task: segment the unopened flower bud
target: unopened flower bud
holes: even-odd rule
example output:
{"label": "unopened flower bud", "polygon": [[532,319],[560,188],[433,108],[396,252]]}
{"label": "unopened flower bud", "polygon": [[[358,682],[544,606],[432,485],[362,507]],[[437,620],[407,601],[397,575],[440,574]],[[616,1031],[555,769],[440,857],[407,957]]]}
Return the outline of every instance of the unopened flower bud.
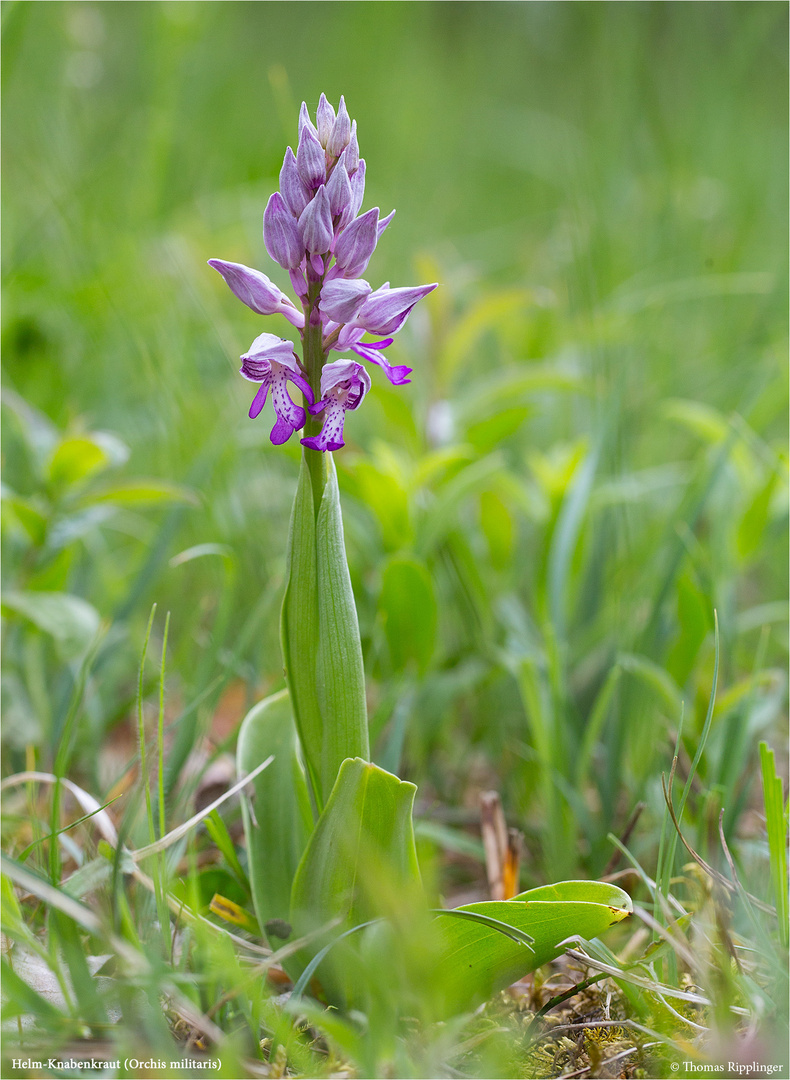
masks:
{"label": "unopened flower bud", "polygon": [[346,150],[346,169],[350,177],[354,174],[359,164],[360,157],[357,136],[356,119],[351,123],[351,132],[349,141]]}
{"label": "unopened flower bud", "polygon": [[286,204],[296,217],[300,215],[312,196],[312,191],[303,181],[298,170],[297,161],[292,149],[288,146],[279,177],[280,191]]}
{"label": "unopened flower bud", "polygon": [[296,309],[291,300],[262,272],[243,265],[212,258],[208,264],[220,273],[235,296],[258,314],[267,315],[278,313],[282,314],[294,325],[301,329],[304,325],[304,314]]}
{"label": "unopened flower bud", "polygon": [[296,156],[297,167],[299,175],[304,183],[309,189],[313,189],[324,183],[326,178],[326,161],[323,148],[314,130],[304,126],[301,131]]}
{"label": "unopened flower bud", "polygon": [[299,230],[301,234],[303,249],[313,254],[322,254],[329,250],[333,238],[332,215],[326,186],[321,184],[314,197],[302,213],[299,219]]}
{"label": "unopened flower bud", "polygon": [[362,279],[335,279],[324,284],[321,292],[320,307],[321,313],[334,322],[343,324],[352,320],[361,306],[372,291],[369,283]]}
{"label": "unopened flower bud", "polygon": [[276,313],[286,297],[276,285],[263,273],[243,265],[212,258],[207,263],[220,273],[232,292],[244,303],[258,314],[267,315]]}
{"label": "unopened flower bud", "polygon": [[275,192],[271,195],[263,216],[263,238],[268,253],[277,262],[286,269],[298,267],[304,255],[304,249],[298,225],[279,192]]}
{"label": "unopened flower bud", "polygon": [[350,140],[351,130],[351,122],[343,96],[341,96],[337,114],[331,132],[326,144],[326,150],[329,155],[337,157],[341,154]]}
{"label": "unopened flower bud", "polygon": [[374,208],[352,221],[339,235],[335,248],[336,261],[346,278],[356,278],[364,271],[376,246],[379,209]]}
{"label": "unopened flower bud", "polygon": [[[352,190],[344,160],[345,155],[344,151],[334,168],[326,185],[326,190],[329,197],[331,211],[333,217],[349,214],[352,203]],[[348,220],[352,220],[349,215]]]}
{"label": "unopened flower bud", "polygon": [[298,126],[298,132],[300,138],[303,129],[306,128],[312,132],[317,138],[317,130],[310,118],[308,109],[306,103],[303,101],[301,105]]}
{"label": "unopened flower bud", "polygon": [[351,204],[352,218],[358,214],[364,198],[366,166],[365,160],[361,159],[356,170],[353,175],[349,174],[352,193],[352,200]]}
{"label": "unopened flower bud", "polygon": [[332,131],[336,119],[334,107],[328,102],[323,92],[320,97],[316,113],[317,129],[317,136],[323,147],[326,147],[327,143]]}

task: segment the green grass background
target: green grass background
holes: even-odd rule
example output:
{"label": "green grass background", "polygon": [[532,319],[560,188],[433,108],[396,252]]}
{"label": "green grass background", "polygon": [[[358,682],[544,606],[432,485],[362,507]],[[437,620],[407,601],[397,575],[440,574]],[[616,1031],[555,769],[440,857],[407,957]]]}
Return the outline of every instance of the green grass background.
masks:
{"label": "green grass background", "polygon": [[[117,476],[157,478],[192,488],[196,505],[127,505],[54,556],[9,524],[5,573],[10,588],[63,590],[87,599],[111,625],[78,722],[74,770],[106,791],[113,778],[96,776],[95,749],[125,718],[150,603],[171,611],[169,693],[189,714],[177,727],[171,781],[205,729],[224,686],[240,679],[248,702],[282,684],[277,617],[298,448],[272,449],[266,422],[246,419],[250,387],[237,376],[237,358],[257,333],[290,329],[245,310],[205,264],[210,256],[246,262],[287,283],[264,253],[259,226],[302,102],[345,95],[369,169],[365,205],[399,209],[367,272],[372,283],[442,282],[390,351],[415,369],[411,386],[391,389],[381,378],[347,426],[349,448],[339,456],[348,545],[363,634],[377,757],[450,806],[470,801],[479,786],[498,786],[533,847],[540,878],[579,868],[598,873],[610,850],[603,839],[644,796],[661,815],[659,775],[669,764],[682,699],[690,755],[702,724],[712,676],[712,608],[720,613],[724,699],[706,780],[731,797],[731,824],[749,801],[755,736],[774,731],[784,703],[786,324],[786,5],[772,3],[8,3],[4,5],[3,118],[4,382],[66,432],[111,430],[131,449]],[[51,761],[76,673],[46,637],[15,622],[7,642],[9,764],[17,768],[31,739],[43,763]],[[74,498],[37,474],[15,413],[5,420],[5,482],[54,517],[70,517]],[[169,560],[198,543],[221,546],[180,566]],[[386,570],[400,556],[413,564],[384,590]],[[573,772],[580,745],[595,721],[582,777]],[[28,729],[42,677],[51,694]]]}

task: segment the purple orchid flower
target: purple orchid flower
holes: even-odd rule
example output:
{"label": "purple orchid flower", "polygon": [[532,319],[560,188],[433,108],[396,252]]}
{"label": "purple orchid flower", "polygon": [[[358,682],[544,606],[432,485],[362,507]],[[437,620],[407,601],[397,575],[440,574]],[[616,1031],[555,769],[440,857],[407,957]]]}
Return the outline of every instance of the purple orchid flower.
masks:
{"label": "purple orchid flower", "polygon": [[[408,384],[412,368],[391,364],[383,355],[417,303],[437,286],[390,288],[389,282],[375,290],[361,277],[395,211],[381,219],[378,207],[361,213],[365,187],[366,164],[360,153],[356,127],[341,96],[337,111],[322,93],[313,122],[305,103],[300,108],[297,151],[287,148],[279,178],[280,190],[272,194],[264,211],[263,236],[268,255],[286,271],[298,299],[296,304],[265,274],[242,264],[212,258],[210,265],[220,273],[235,295],[257,314],[282,314],[306,339],[306,328],[321,325],[322,340],[318,348],[313,337],[303,367],[294,353],[292,344],[271,334],[261,334],[242,358],[242,376],[260,384],[250,410],[251,418],[260,414],[270,389],[277,419],[271,434],[272,442],[282,443],[306,423],[305,407],[293,403],[286,389],[289,381],[301,390],[312,414],[326,413],[321,435],[303,439],[304,446],[323,451],[341,448],[345,413],[358,407],[370,387],[370,378],[362,364],[352,358],[326,362],[331,350],[353,352],[361,360],[380,367],[392,385]],[[362,340],[372,334],[377,340]]]}
{"label": "purple orchid flower", "polygon": [[371,385],[371,379],[362,365],[346,358],[324,365],[321,377],[321,400],[309,407],[310,413],[314,415],[326,410],[323,427],[319,435],[301,439],[302,444],[310,448],[321,451],[334,451],[344,446],[343,429],[346,411],[358,408]]}
{"label": "purple orchid flower", "polygon": [[300,430],[306,422],[306,410],[292,401],[287,391],[287,382],[291,381],[300,389],[311,405],[314,399],[312,389],[301,373],[291,342],[268,333],[263,333],[254,340],[248,352],[241,357],[242,363],[240,374],[249,381],[261,384],[249,409],[250,418],[256,418],[263,409],[270,387],[272,391],[272,400],[277,419],[270,436],[272,443],[278,445],[287,441],[295,430]]}

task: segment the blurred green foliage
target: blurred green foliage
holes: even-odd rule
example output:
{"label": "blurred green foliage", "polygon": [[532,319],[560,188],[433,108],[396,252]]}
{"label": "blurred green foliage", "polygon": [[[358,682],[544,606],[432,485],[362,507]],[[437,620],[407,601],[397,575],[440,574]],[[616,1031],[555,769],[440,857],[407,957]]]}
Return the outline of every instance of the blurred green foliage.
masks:
{"label": "blurred green foliage", "polygon": [[[392,389],[382,378],[348,425],[349,446],[337,459],[369,687],[375,760],[418,784],[425,802],[473,805],[479,788],[500,787],[508,813],[528,834],[526,883],[601,871],[611,852],[606,831],[621,828],[639,798],[661,819],[660,772],[668,767],[683,701],[689,758],[704,721],[712,673],[714,607],[723,635],[720,696],[700,777],[709,795],[688,808],[709,858],[711,806],[726,805],[729,836],[752,795],[757,735],[772,738],[785,701],[786,605],[786,14],[782,4],[543,3],[7,3],[3,10],[4,381],[11,393],[5,420],[7,655],[8,767],[20,768],[26,743],[49,765],[79,676],[80,655],[48,626],[33,592],[58,594],[73,620],[107,621],[82,698],[77,737],[98,746],[127,715],[150,602],[171,611],[170,692],[181,705],[169,766],[169,791],[232,679],[245,683],[247,703],[283,685],[277,619],[299,447],[271,448],[265,423],[246,419],[248,388],[235,373],[236,359],[258,332],[284,328],[241,307],[204,263],[213,255],[257,266],[288,287],[262,249],[260,217],[295,129],[299,102],[345,94],[369,168],[366,204],[399,209],[367,272],[373,283],[442,282],[393,345],[393,361],[414,367],[413,384]],[[94,753],[74,766],[98,794]]]}

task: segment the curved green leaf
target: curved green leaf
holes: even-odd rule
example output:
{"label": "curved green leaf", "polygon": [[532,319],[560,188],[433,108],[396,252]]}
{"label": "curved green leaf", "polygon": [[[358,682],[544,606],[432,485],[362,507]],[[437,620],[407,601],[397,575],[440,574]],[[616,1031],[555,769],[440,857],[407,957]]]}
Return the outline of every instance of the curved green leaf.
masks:
{"label": "curved green leaf", "polygon": [[[397,913],[397,909],[423,898],[412,824],[412,810],[416,787],[362,759],[356,758],[343,761],[335,784],[298,867],[291,896],[291,923],[297,935],[312,933],[323,926],[331,926],[334,936],[369,920]],[[331,997],[344,997],[343,959],[348,951],[340,948],[321,972],[321,982]],[[297,956],[302,968],[327,941],[318,937],[310,951],[304,950]]]}
{"label": "curved green leaf", "polygon": [[442,955],[439,964],[440,980],[445,996],[445,1011],[452,1012],[468,1008],[553,959],[562,952],[561,942],[574,934],[591,939],[632,912],[630,897],[618,887],[605,883],[586,881],[569,881],[530,890],[507,901],[490,901],[466,905],[457,910],[486,916],[530,936],[532,940],[531,948],[512,940],[498,928],[477,922],[463,921],[441,913],[435,922],[442,942]]}
{"label": "curved green leaf", "polygon": [[123,464],[129,458],[129,449],[118,437],[108,432],[95,431],[84,435],[67,436],[62,439],[53,452],[48,465],[48,475],[51,482],[57,486],[67,487],[111,466]]}

